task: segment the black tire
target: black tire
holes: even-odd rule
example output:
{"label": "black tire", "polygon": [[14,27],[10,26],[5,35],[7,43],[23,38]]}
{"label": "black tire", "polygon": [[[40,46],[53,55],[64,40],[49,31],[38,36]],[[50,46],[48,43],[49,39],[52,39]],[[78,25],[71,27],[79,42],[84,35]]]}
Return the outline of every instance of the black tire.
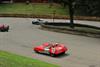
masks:
{"label": "black tire", "polygon": [[32,24],[36,24],[33,22],[32,20]]}
{"label": "black tire", "polygon": [[52,57],[55,57],[56,55],[52,53],[50,53],[51,58]]}
{"label": "black tire", "polygon": [[1,32],[4,32],[6,30],[1,30]]}
{"label": "black tire", "polygon": [[65,54],[65,52],[64,52],[60,54]]}
{"label": "black tire", "polygon": [[34,50],[36,53],[40,53],[38,51]]}
{"label": "black tire", "polygon": [[6,29],[7,33],[9,29]]}

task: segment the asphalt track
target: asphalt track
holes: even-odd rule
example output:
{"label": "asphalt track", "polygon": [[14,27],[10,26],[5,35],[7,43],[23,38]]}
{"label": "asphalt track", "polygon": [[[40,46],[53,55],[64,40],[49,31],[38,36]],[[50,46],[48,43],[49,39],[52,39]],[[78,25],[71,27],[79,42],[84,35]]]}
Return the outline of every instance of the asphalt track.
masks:
{"label": "asphalt track", "polygon": [[[59,65],[62,67],[100,67],[100,39],[99,39],[88,37],[76,35],[66,34],[54,32],[47,31],[41,30],[38,28],[41,26],[37,25],[32,25],[31,23],[32,19],[30,18],[0,18],[0,23],[2,23],[10,25],[10,29],[9,32],[0,32],[0,50],[3,50],[11,52],[17,54],[33,58],[48,62],[49,63],[51,63]],[[32,50],[33,47],[39,45],[43,43],[44,42],[58,42],[63,43],[69,48],[68,52],[65,53],[67,54],[57,57],[51,57],[47,55],[38,54],[33,51]]]}

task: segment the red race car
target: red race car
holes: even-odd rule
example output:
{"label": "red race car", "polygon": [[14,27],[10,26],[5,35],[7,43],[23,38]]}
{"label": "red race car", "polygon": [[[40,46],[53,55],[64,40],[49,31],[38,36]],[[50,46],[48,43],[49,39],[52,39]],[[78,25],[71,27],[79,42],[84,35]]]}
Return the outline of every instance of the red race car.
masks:
{"label": "red race car", "polygon": [[68,52],[68,48],[63,45],[65,44],[54,43],[56,44],[47,43],[45,43],[41,45],[34,48],[33,49],[35,52],[40,53],[50,54],[50,56],[56,56],[60,54],[64,54],[67,50]]}
{"label": "red race car", "polygon": [[0,25],[0,31],[7,31],[7,33],[9,29],[9,25],[1,24]]}

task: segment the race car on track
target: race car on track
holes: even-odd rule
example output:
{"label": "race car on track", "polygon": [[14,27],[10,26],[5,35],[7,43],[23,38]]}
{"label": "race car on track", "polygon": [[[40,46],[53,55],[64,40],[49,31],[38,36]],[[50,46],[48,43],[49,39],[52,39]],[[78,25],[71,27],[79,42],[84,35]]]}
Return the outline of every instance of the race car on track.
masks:
{"label": "race car on track", "polygon": [[65,54],[66,51],[68,51],[68,48],[63,45],[65,44],[54,43],[56,44],[47,43],[43,43],[42,45],[34,47],[33,49],[35,52],[44,54],[48,54],[53,57],[58,55],[61,54]]}
{"label": "race car on track", "polygon": [[32,23],[33,24],[39,25],[43,23],[44,23],[48,22],[40,19],[35,19],[37,20],[33,20]]}
{"label": "race car on track", "polygon": [[1,24],[0,25],[0,31],[3,31],[1,32],[7,31],[7,33],[9,29],[9,25]]}

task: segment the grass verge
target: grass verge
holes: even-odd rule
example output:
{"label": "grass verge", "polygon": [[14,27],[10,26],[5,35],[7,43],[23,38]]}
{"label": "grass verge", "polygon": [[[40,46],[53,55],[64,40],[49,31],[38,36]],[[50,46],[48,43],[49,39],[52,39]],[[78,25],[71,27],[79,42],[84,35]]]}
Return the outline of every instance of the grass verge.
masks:
{"label": "grass verge", "polygon": [[12,4],[0,4],[0,14],[28,14],[41,15],[52,15],[54,10],[55,12],[56,10],[55,14],[58,15],[64,15],[64,16],[68,15],[68,9],[64,9],[61,5],[55,5],[55,4],[50,8],[49,4],[47,3],[48,4],[44,3],[43,4],[41,3],[36,3],[38,4],[32,3],[31,3],[28,5],[27,5],[24,3],[14,3]]}
{"label": "grass verge", "polygon": [[3,51],[0,51],[0,67],[59,67],[57,65],[51,64],[44,62],[38,60],[25,57],[13,54]]}

